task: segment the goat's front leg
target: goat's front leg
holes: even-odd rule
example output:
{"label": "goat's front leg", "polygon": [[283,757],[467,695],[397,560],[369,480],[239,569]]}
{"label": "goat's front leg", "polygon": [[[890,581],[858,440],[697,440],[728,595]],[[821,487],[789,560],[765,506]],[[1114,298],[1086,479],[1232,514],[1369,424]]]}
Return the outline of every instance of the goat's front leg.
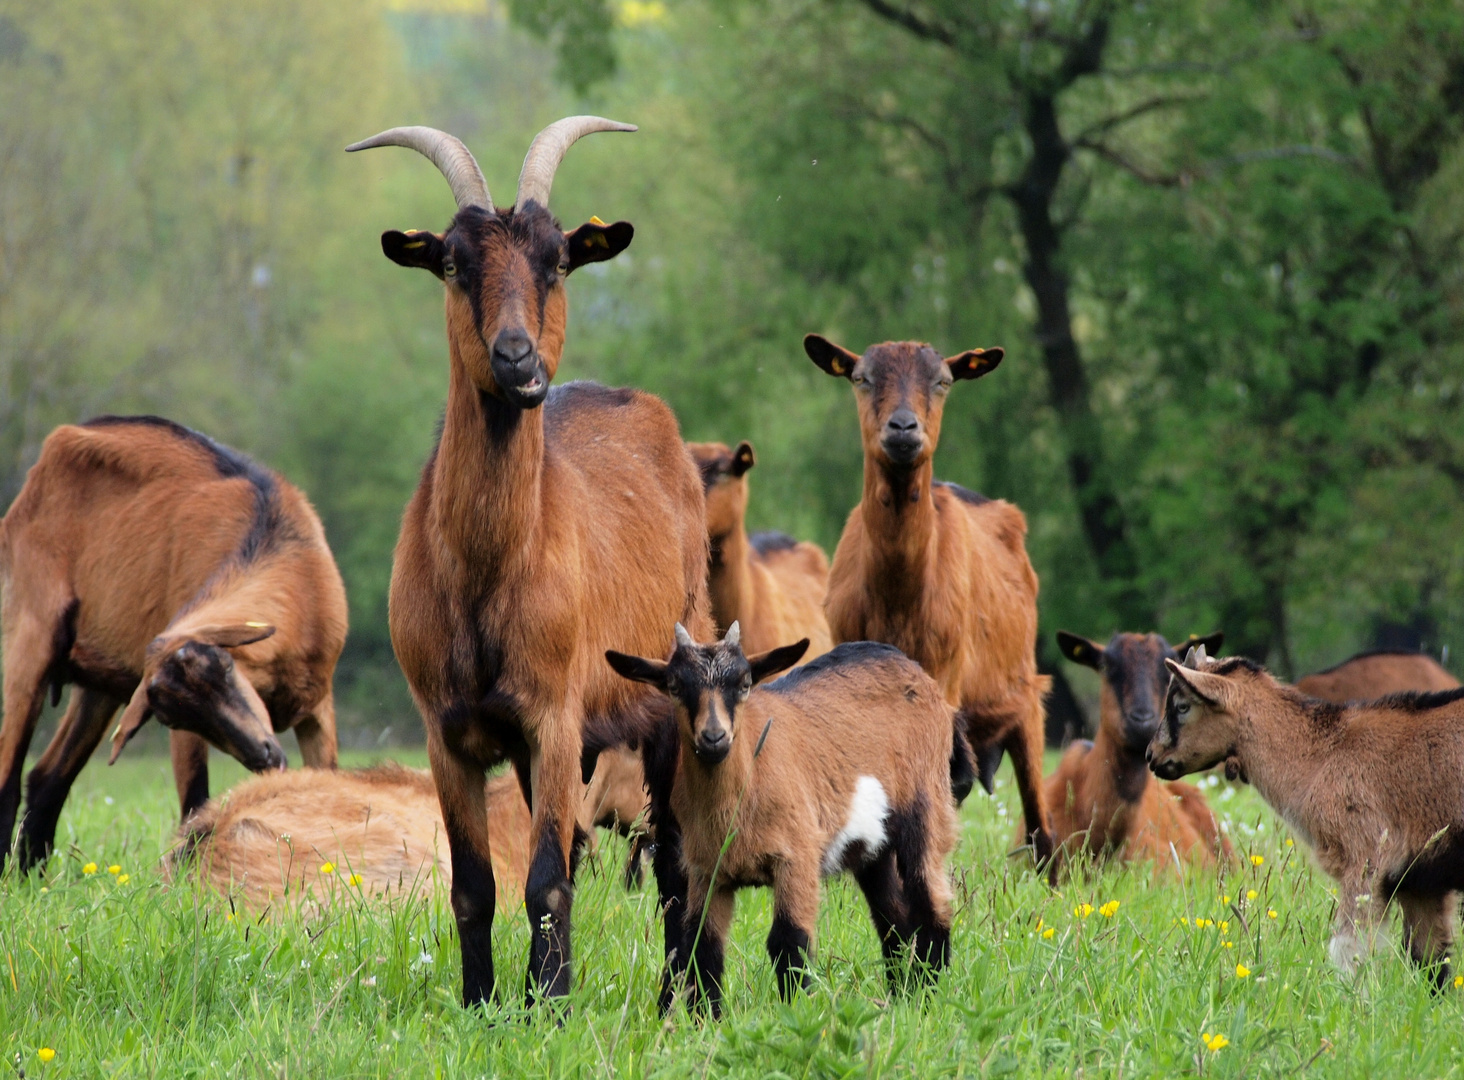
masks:
{"label": "goat's front leg", "polygon": [[1338,906],[1334,921],[1334,932],[1329,944],[1329,956],[1341,973],[1350,975],[1355,969],[1357,960],[1371,951],[1375,923],[1383,903],[1382,899],[1372,895],[1370,889],[1372,876],[1364,866],[1343,875],[1338,884]]}
{"label": "goat's front leg", "polygon": [[799,860],[784,860],[774,873],[774,916],[767,947],[777,977],[780,995],[785,1001],[791,999],[795,989],[808,987],[808,958],[813,945],[820,897],[819,865],[816,856]]}
{"label": "goat's front leg", "polygon": [[[686,989],[688,1009],[698,1013],[708,1006],[713,1017],[719,1020],[722,1014],[722,981],[725,959],[725,944],[735,910],[735,890],[719,886],[708,895],[708,882],[695,880],[689,884],[685,925],[685,940],[692,957]],[[688,966],[683,962],[675,967],[683,970]]]}
{"label": "goat's front leg", "polygon": [[649,826],[654,838],[652,849],[652,866],[657,885],[664,930],[664,962],[658,1005],[660,1015],[665,1016],[673,1005],[676,988],[676,973],[684,969],[689,961],[689,939],[685,937],[688,883],[681,858],[681,828],[671,807],[671,793],[679,761],[680,745],[674,719],[668,715],[642,740],[641,751],[645,781],[649,796]]}
{"label": "goat's front leg", "polygon": [[462,1001],[466,1007],[486,1002],[493,996],[495,987],[491,935],[496,899],[496,889],[491,862],[485,793],[485,773],[483,767],[445,747],[429,730],[429,757],[447,837],[452,867],[451,903],[458,931],[462,960]]}
{"label": "goat's front leg", "polygon": [[575,811],[582,797],[580,765],[580,728],[577,720],[564,712],[542,731],[539,745],[531,747],[530,766],[532,798],[531,859],[525,889],[525,905],[531,928],[531,944],[526,987],[527,999],[565,997],[571,988],[571,915],[572,891],[570,876],[577,820]]}
{"label": "goat's front leg", "polygon": [[294,729],[304,766],[317,769],[335,769],[338,763],[338,741],[332,697],[328,696],[317,704],[313,712],[303,716],[296,722]]}
{"label": "goat's front leg", "polygon": [[1441,989],[1448,984],[1451,973],[1449,953],[1454,940],[1453,913],[1458,903],[1458,894],[1453,892],[1425,895],[1400,892],[1396,896],[1402,913],[1403,931],[1403,943],[1414,963],[1431,975],[1436,987]]}
{"label": "goat's front leg", "polygon": [[180,821],[185,821],[208,801],[210,792],[208,763],[209,745],[202,737],[192,732],[179,729],[169,730],[169,745],[173,774],[180,805]]}

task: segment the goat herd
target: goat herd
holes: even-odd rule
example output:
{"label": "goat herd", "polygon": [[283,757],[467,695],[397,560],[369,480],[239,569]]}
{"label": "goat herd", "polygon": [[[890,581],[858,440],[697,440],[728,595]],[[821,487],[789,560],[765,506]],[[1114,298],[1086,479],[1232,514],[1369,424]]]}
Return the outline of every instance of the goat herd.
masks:
{"label": "goat herd", "polygon": [[[428,127],[395,128],[347,149],[402,146],[426,155],[448,180],[459,208],[446,232],[385,232],[386,257],[444,281],[450,377],[443,428],[402,521],[389,594],[391,640],[425,725],[432,777],[396,766],[337,772],[332,675],[346,636],[345,592],[317,517],[302,493],[269,470],[195,432],[155,417],[104,417],[53,431],[0,528],[4,681],[0,758],[0,855],[8,856],[21,800],[21,769],[46,696],[74,686],[55,736],[29,774],[14,855],[22,871],[49,857],[65,796],[120,708],[111,759],[151,716],[168,727],[183,824],[169,871],[195,863],[214,885],[260,903],[307,888],[333,856],[372,894],[450,879],[466,1005],[492,997],[494,909],[523,902],[531,928],[530,997],[568,993],[573,869],[596,824],[619,825],[649,851],[664,918],[663,1011],[678,997],[718,1013],[724,945],[739,887],[771,885],[775,912],[767,946],[784,995],[798,985],[815,930],[822,877],[851,870],[867,899],[892,980],[905,969],[938,974],[950,952],[949,858],[956,844],[956,804],[1010,754],[1024,815],[1017,838],[1052,882],[1074,856],[1214,864],[1232,853],[1199,791],[1177,778],[1218,765],[1255,785],[1341,884],[1333,958],[1348,966],[1383,904],[1358,903],[1370,893],[1399,900],[1410,955],[1443,981],[1456,891],[1464,881],[1464,690],[1423,656],[1366,656],[1291,689],[1245,659],[1212,660],[1220,634],[1171,646],[1158,635],[1118,634],[1106,645],[1060,633],[1063,655],[1104,675],[1097,740],[1072,745],[1053,776],[1042,779],[1045,677],[1035,667],[1038,582],[1025,550],[1026,521],[1017,507],[932,478],[943,405],[954,382],[991,373],[1003,350],[978,348],[944,359],[925,343],[884,343],[858,355],[814,334],[803,345],[816,366],[853,386],[864,446],[864,485],[831,564],[815,545],[744,530],[751,445],[683,444],[673,412],[652,394],[576,381],[550,389],[565,342],[568,274],[627,248],[633,226],[596,219],[563,233],[547,208],[553,176],[568,147],[587,133],[636,129],[591,116],[552,123],[530,145],[512,208],[496,208],[475,160],[459,140]],[[210,802],[206,758],[211,743],[262,775]],[[295,729],[307,769],[286,774],[277,732]]]}

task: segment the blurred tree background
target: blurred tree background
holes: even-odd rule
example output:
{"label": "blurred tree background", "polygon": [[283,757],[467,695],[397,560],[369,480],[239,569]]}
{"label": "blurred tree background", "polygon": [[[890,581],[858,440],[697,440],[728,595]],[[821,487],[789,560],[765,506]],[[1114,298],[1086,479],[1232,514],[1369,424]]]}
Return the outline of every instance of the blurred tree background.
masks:
{"label": "blurred tree background", "polygon": [[[1293,677],[1374,645],[1441,650],[1464,641],[1464,12],[1454,0],[1179,0],[1165,4],[1092,0],[349,0],[303,5],[274,0],[75,0],[59,6],[0,0],[0,505],[8,504],[53,425],[105,412],[160,412],[250,452],[304,487],[320,511],[350,590],[352,631],[338,679],[346,742],[417,740],[421,731],[390,653],[384,602],[399,514],[430,446],[447,379],[439,284],[386,262],[375,239],[384,228],[443,228],[453,205],[429,164],[405,152],[346,157],[344,144],[396,123],[429,123],[464,137],[504,201],[532,134],[558,115],[589,110],[640,124],[637,136],[589,139],[570,154],[555,185],[555,211],[571,226],[593,215],[636,222],[631,251],[574,276],[564,375],[640,385],[671,401],[689,438],[755,442],[751,521],[833,545],[859,492],[860,446],[850,393],[803,358],[801,335],[815,329],[859,351],[879,339],[923,338],[945,352],[1000,343],[1008,355],[998,372],[951,395],[937,472],[1023,507],[1042,584],[1042,633],[1157,629],[1172,637],[1221,627],[1234,647]],[[1096,693],[1090,677],[1066,672],[1080,699]]]}

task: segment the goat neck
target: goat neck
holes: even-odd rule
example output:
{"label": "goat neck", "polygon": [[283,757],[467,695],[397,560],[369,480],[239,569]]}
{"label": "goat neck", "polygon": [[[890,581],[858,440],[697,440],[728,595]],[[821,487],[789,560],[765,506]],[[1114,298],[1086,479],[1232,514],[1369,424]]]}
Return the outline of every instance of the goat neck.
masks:
{"label": "goat neck", "polygon": [[691,735],[683,730],[681,740],[681,768],[677,779],[684,784],[688,802],[696,811],[689,820],[706,823],[711,831],[724,835],[736,825],[735,814],[746,820],[756,801],[754,778],[754,751],[767,719],[754,720],[763,710],[755,711],[750,707],[757,699],[755,694],[741,709],[734,730],[733,744],[726,758],[716,765],[705,764],[696,756]]}
{"label": "goat neck", "polygon": [[1340,710],[1335,706],[1321,706],[1334,724],[1319,724],[1318,707],[1308,705],[1302,695],[1277,683],[1269,674],[1258,672],[1237,689],[1240,698],[1233,709],[1237,719],[1233,757],[1248,782],[1284,818],[1294,824],[1299,820],[1295,812],[1306,799],[1312,783],[1332,755],[1335,722]]}
{"label": "goat neck", "polygon": [[861,516],[870,540],[871,571],[885,593],[897,604],[901,603],[901,593],[907,592],[917,596],[923,591],[934,558],[937,518],[932,489],[934,464],[928,459],[911,468],[895,466],[879,461],[866,451]]}
{"label": "goat neck", "polygon": [[739,521],[738,525],[723,535],[711,537],[711,562],[709,576],[709,588],[713,611],[720,629],[724,630],[734,621],[741,620],[745,625],[752,622],[755,595],[750,562],[750,543],[744,527]]}

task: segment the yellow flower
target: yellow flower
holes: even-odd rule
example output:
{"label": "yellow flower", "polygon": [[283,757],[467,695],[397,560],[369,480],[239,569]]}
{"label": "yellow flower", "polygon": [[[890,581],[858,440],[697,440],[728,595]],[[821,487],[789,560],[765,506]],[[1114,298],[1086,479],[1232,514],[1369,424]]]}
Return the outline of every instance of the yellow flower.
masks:
{"label": "yellow flower", "polygon": [[1278,918],[1278,914],[1275,909],[1268,909],[1267,914],[1268,918],[1274,919]]}
{"label": "yellow flower", "polygon": [[1111,900],[1100,907],[1099,911],[1102,916],[1106,918],[1110,918],[1114,916],[1120,905],[1120,901],[1116,900]]}
{"label": "yellow flower", "polygon": [[1221,894],[1220,899],[1223,904],[1229,904],[1232,898],[1227,894]]}
{"label": "yellow flower", "polygon": [[335,870],[335,866],[333,862],[327,861],[320,866],[320,872],[323,874],[332,874]]}
{"label": "yellow flower", "polygon": [[1054,927],[1049,927],[1042,931],[1042,937],[1047,940],[1050,940],[1054,936],[1056,931]]}
{"label": "yellow flower", "polygon": [[117,879],[118,885],[125,885],[130,879],[130,874],[120,874]]}
{"label": "yellow flower", "polygon": [[1286,847],[1294,847],[1294,840],[1290,838],[1287,838],[1286,843]]}
{"label": "yellow flower", "polygon": [[1457,989],[1464,987],[1464,976],[1456,976],[1453,983],[1454,987]]}
{"label": "yellow flower", "polygon": [[1259,867],[1264,864],[1264,857],[1258,854],[1254,854],[1250,856],[1250,860],[1254,866]]}
{"label": "yellow flower", "polygon": [[95,862],[89,862],[82,867],[82,873],[85,875],[92,875],[96,873],[99,868]]}
{"label": "yellow flower", "polygon": [[108,867],[108,873],[115,876],[121,873],[121,867],[117,864],[113,864]]}
{"label": "yellow flower", "polygon": [[1085,920],[1095,910],[1091,903],[1085,903],[1079,905],[1073,909],[1074,915]]}
{"label": "yellow flower", "polygon": [[1224,948],[1229,949],[1234,949],[1234,943],[1230,941],[1224,941],[1222,944]]}
{"label": "yellow flower", "polygon": [[351,886],[358,886],[364,881],[362,875],[352,873],[348,879],[348,884]]}
{"label": "yellow flower", "polygon": [[1222,933],[1228,932],[1229,925],[1228,921],[1222,920],[1219,925]]}
{"label": "yellow flower", "polygon": [[1207,1033],[1201,1035],[1203,1044],[1213,1052],[1217,1052],[1229,1045],[1229,1040],[1222,1034],[1211,1035]]}
{"label": "yellow flower", "polygon": [[1258,892],[1253,889],[1247,891],[1246,895],[1247,901],[1254,901],[1258,896]]}
{"label": "yellow flower", "polygon": [[226,922],[232,922],[235,918],[235,912],[230,912],[225,915]]}
{"label": "yellow flower", "polygon": [[56,1052],[53,1048],[47,1047],[40,1047],[37,1052],[38,1058],[44,1063],[48,1063],[55,1058]]}
{"label": "yellow flower", "polygon": [[1247,978],[1251,973],[1250,969],[1241,964],[1237,964],[1235,972],[1237,978]]}

